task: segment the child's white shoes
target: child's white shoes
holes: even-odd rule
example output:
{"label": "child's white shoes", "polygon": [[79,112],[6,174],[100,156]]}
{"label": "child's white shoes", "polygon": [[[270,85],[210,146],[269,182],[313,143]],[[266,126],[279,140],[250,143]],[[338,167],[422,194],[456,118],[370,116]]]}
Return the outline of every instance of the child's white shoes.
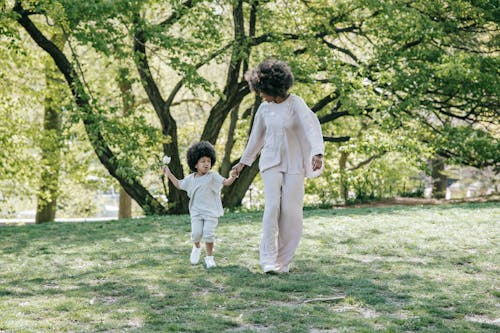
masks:
{"label": "child's white shoes", "polygon": [[216,262],[215,264],[214,257],[212,256],[206,256],[205,259],[206,268],[208,269],[211,268],[216,267]]}
{"label": "child's white shoes", "polygon": [[199,263],[200,258],[201,254],[201,247],[199,247],[193,246],[193,248],[190,256],[190,260],[191,264],[195,265]]}
{"label": "child's white shoes", "polygon": [[[195,265],[199,263],[202,249],[195,246],[193,246],[192,251],[190,257],[190,261],[192,265]],[[206,256],[205,259],[205,264],[207,269],[210,268],[216,267],[216,264],[213,256]]]}

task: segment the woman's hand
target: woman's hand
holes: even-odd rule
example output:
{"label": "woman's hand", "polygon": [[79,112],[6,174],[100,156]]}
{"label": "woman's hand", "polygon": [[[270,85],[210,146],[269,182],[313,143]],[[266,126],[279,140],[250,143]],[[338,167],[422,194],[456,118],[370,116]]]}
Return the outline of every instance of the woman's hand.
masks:
{"label": "woman's hand", "polygon": [[313,171],[320,170],[323,164],[323,155],[321,154],[317,154],[319,155],[314,155],[312,158],[312,167]]}
{"label": "woman's hand", "polygon": [[241,163],[236,164],[232,169],[234,172],[235,170],[236,176],[239,176],[240,172],[241,172],[245,165],[244,164],[240,162]]}

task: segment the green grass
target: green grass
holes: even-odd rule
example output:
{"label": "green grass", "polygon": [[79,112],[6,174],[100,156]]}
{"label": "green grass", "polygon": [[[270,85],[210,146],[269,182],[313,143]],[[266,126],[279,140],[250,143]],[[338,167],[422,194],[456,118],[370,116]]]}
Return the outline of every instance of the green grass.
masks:
{"label": "green grass", "polygon": [[258,249],[261,213],[229,213],[220,220],[215,254],[218,267],[208,272],[202,265],[190,266],[189,216],[172,216],[90,223],[65,223],[0,227],[0,332],[400,332],[500,332],[499,307],[500,300],[499,269],[500,207],[496,203],[441,206],[316,210],[305,210],[304,235],[289,274],[268,276],[260,273],[258,265]]}

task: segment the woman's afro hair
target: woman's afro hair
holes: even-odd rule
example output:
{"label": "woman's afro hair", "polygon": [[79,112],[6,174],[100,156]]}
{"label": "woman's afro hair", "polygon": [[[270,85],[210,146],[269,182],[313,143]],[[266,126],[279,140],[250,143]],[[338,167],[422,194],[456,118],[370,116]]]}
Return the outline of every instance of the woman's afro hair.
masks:
{"label": "woman's afro hair", "polygon": [[250,89],[258,94],[258,93],[262,92],[269,96],[286,98],[288,94],[288,90],[293,86],[294,81],[294,77],[290,67],[286,62],[280,61],[273,58],[270,58],[259,64],[257,68],[250,70],[245,73],[245,78],[249,85]]}

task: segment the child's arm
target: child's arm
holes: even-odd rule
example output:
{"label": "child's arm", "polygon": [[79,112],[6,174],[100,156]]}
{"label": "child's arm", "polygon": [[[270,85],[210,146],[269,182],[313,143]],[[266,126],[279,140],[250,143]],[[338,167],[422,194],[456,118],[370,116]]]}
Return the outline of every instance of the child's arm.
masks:
{"label": "child's arm", "polygon": [[172,173],[167,165],[166,164],[163,168],[163,170],[164,172],[175,187],[180,190],[179,181]]}
{"label": "child's arm", "polygon": [[223,183],[224,186],[230,186],[238,177],[238,172],[236,170],[232,170],[231,173],[230,177],[224,180]]}

